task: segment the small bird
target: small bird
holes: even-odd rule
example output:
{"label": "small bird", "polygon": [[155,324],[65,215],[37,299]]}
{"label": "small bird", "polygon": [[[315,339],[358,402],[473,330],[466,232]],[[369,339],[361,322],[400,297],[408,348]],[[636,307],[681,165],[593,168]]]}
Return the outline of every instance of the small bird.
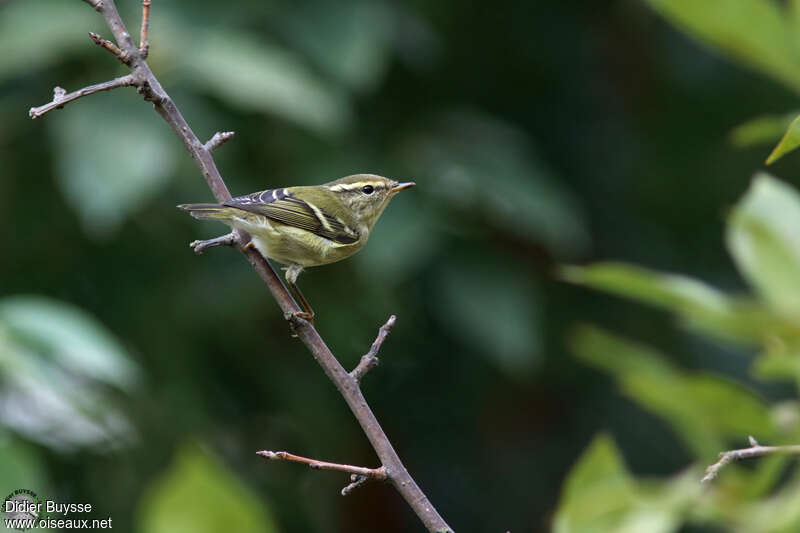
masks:
{"label": "small bird", "polygon": [[[371,230],[390,201],[397,192],[415,186],[414,182],[401,182],[373,174],[356,174],[320,185],[270,189],[235,198],[220,204],[183,204],[176,207],[188,211],[194,218],[219,220],[234,229],[244,230],[252,236],[252,244],[263,256],[287,265],[285,277],[298,296],[305,311],[303,318],[313,319],[314,314],[296,286],[297,278],[304,268],[332,263],[347,258],[361,249],[367,241]],[[191,245],[199,254],[208,247],[235,243],[231,234],[205,241],[194,241]]]}

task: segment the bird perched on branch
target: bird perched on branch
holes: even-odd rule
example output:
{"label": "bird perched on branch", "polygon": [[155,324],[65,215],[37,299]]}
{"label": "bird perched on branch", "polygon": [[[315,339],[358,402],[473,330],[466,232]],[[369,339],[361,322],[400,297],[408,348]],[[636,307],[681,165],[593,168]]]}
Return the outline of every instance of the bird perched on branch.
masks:
{"label": "bird perched on branch", "polygon": [[[304,268],[332,263],[350,257],[364,246],[374,225],[395,194],[414,185],[414,182],[402,182],[371,174],[356,174],[317,186],[300,186],[271,189],[237,197],[220,204],[183,204],[178,207],[189,212],[194,218],[218,220],[233,228],[248,232],[252,237],[252,245],[264,256],[286,265],[286,280],[298,296],[305,311],[302,318],[313,319],[313,313],[296,285],[297,278]],[[211,246],[235,244],[235,236],[231,234],[205,241],[195,241],[190,245],[198,254]]]}

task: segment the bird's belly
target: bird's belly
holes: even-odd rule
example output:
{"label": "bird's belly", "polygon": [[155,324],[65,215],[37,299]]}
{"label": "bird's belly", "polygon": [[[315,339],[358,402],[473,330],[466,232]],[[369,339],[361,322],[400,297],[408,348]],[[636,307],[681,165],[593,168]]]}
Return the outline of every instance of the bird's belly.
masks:
{"label": "bird's belly", "polygon": [[254,246],[265,256],[284,264],[297,264],[308,267],[332,263],[346,258],[353,254],[360,249],[362,243],[359,242],[347,245],[338,243],[301,229],[277,223],[271,223],[268,228],[260,226],[257,231],[250,230]]}

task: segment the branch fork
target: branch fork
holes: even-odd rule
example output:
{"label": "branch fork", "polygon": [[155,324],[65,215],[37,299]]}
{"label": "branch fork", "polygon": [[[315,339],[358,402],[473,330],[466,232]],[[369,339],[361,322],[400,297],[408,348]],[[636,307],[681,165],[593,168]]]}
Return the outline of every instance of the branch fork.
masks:
{"label": "branch fork", "polygon": [[720,470],[729,463],[741,460],[760,457],[777,454],[789,454],[800,455],[800,445],[770,446],[761,446],[752,435],[747,438],[751,447],[721,452],[719,455],[720,459],[715,463],[707,467],[705,475],[700,482],[708,482],[716,478]]}
{"label": "branch fork", "polygon": [[[136,86],[139,93],[143,95],[146,100],[156,103],[163,103],[162,96],[150,87],[147,77],[134,65],[135,61],[143,62],[148,57],[150,44],[148,38],[151,0],[142,0],[142,22],[139,48],[130,50],[102,37],[98,33],[88,32],[89,36],[94,43],[110,52],[121,62],[132,69],[131,74],[105,82],[88,86],[69,94],[60,87],[55,87],[53,101],[42,106],[31,108],[28,115],[35,120],[53,109],[61,109],[66,104],[79,98],[99,92],[127,86]],[[101,0],[83,0],[97,11],[103,13],[106,9],[114,11],[115,16],[119,23],[117,27],[124,28],[112,0],[109,7]],[[231,137],[233,132],[225,132],[230,136],[216,141],[219,146]],[[109,19],[109,24],[113,31],[114,27]]]}
{"label": "branch fork", "polygon": [[[346,496],[354,490],[370,481],[385,481],[389,478],[385,466],[374,469],[349,465],[320,461],[296,455],[283,451],[276,452],[264,450],[255,453],[265,458],[272,460],[283,460],[306,464],[312,469],[333,470],[351,473],[351,483],[343,488],[341,492],[342,496]],[[385,324],[379,328],[378,335],[367,353],[361,359],[358,365],[348,375],[354,382],[359,389],[360,381],[367,372],[378,365],[377,354],[391,331],[396,321],[396,315],[391,315]],[[308,322],[300,317],[287,313],[286,319],[290,322],[293,331]]]}

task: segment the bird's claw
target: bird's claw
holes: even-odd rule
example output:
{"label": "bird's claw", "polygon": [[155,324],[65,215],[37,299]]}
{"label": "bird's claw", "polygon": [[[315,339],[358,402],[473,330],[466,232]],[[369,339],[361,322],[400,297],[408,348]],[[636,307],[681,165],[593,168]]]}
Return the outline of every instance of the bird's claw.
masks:
{"label": "bird's claw", "polygon": [[301,312],[294,312],[293,314],[295,318],[303,319],[304,320],[308,322],[312,325],[314,325],[314,319],[315,315],[312,310],[312,312],[299,311]]}
{"label": "bird's claw", "polygon": [[290,328],[292,332],[292,337],[298,338],[297,328],[306,323],[310,324],[313,328],[314,324],[314,316],[313,312],[311,313],[303,311],[296,311],[294,312],[288,312],[284,314],[285,319],[289,322]]}

